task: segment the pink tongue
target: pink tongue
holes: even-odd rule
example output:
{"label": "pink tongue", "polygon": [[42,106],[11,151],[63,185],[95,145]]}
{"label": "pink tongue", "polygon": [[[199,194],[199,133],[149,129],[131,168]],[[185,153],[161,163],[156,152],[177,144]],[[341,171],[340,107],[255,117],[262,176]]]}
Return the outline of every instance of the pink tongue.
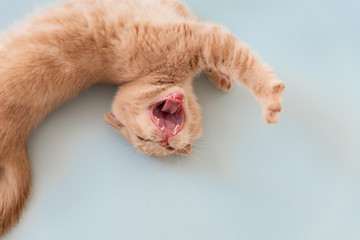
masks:
{"label": "pink tongue", "polygon": [[174,99],[167,99],[165,103],[161,110],[161,111],[165,112],[169,112],[170,114],[174,114],[179,108],[179,107],[181,104],[182,103],[178,101],[174,101]]}

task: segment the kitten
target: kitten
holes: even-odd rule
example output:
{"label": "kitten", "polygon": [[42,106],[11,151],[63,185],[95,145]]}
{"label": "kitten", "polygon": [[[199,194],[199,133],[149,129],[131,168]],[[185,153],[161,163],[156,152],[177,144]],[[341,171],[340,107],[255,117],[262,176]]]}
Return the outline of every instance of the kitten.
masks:
{"label": "kitten", "polygon": [[175,0],[160,0],[153,2],[142,2],[138,0],[78,0],[67,3],[59,4],[28,19],[24,22],[15,26],[0,37],[0,231],[0,235],[4,234],[17,222],[30,190],[32,174],[27,152],[27,142],[30,133],[52,110],[78,94],[82,90],[96,83],[115,84],[120,86],[112,107],[112,112],[105,115],[104,119],[113,127],[120,132],[140,151],[146,154],[162,156],[174,153],[185,155],[191,154],[191,144],[201,135],[201,117],[200,108],[193,91],[191,79],[203,69],[213,84],[222,91],[227,92],[234,86],[234,79],[248,87],[262,104],[264,117],[267,123],[276,123],[281,109],[281,96],[284,86],[275,76],[272,70],[250,51],[248,47],[222,27],[212,24],[201,22],[180,3]]}

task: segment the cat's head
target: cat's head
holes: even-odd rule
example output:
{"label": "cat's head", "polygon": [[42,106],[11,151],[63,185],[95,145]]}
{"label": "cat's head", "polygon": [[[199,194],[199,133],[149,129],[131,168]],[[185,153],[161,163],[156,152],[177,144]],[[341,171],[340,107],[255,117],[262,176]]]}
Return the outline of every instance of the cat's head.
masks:
{"label": "cat's head", "polygon": [[201,134],[201,112],[200,107],[194,94],[190,80],[177,83],[173,81],[155,80],[139,81],[128,83],[121,86],[118,91],[114,100],[111,113],[106,114],[104,118],[111,126],[121,133],[141,152],[149,155],[162,156],[172,154],[191,155],[192,144]]}

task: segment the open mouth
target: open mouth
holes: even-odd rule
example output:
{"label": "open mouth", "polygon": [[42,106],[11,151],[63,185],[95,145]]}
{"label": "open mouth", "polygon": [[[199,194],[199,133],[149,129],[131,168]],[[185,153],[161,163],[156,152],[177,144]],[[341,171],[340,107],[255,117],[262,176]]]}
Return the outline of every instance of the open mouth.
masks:
{"label": "open mouth", "polygon": [[183,109],[184,97],[181,93],[174,93],[154,104],[149,108],[150,112],[150,116],[152,121],[159,129],[165,136],[170,137],[177,135],[182,129],[184,125],[185,118],[185,114]]}

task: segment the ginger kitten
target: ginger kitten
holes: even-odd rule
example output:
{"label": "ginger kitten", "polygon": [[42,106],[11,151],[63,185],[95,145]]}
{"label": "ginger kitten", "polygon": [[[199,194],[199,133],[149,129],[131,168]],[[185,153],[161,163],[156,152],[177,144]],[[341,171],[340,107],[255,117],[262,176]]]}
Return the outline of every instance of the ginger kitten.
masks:
{"label": "ginger kitten", "polygon": [[246,45],[220,26],[201,22],[180,3],[175,0],[161,0],[150,2],[142,2],[138,0],[76,0],[60,4],[38,13],[0,36],[0,236],[6,233],[18,220],[30,190],[32,174],[27,152],[27,143],[30,133],[52,110],[78,94],[82,90],[96,83],[114,84],[119,85],[119,90],[114,100],[111,113],[105,115],[104,119],[113,127],[120,132],[140,151],[146,154],[161,156],[175,153],[185,155],[191,154],[191,144],[201,135],[201,113],[192,86],[192,78],[201,71],[205,71],[212,83],[222,91],[227,92],[234,86],[234,80],[239,81],[251,90],[263,106],[263,115],[267,123],[276,123],[281,109],[281,96],[284,86],[275,76],[272,70],[255,56]]}

